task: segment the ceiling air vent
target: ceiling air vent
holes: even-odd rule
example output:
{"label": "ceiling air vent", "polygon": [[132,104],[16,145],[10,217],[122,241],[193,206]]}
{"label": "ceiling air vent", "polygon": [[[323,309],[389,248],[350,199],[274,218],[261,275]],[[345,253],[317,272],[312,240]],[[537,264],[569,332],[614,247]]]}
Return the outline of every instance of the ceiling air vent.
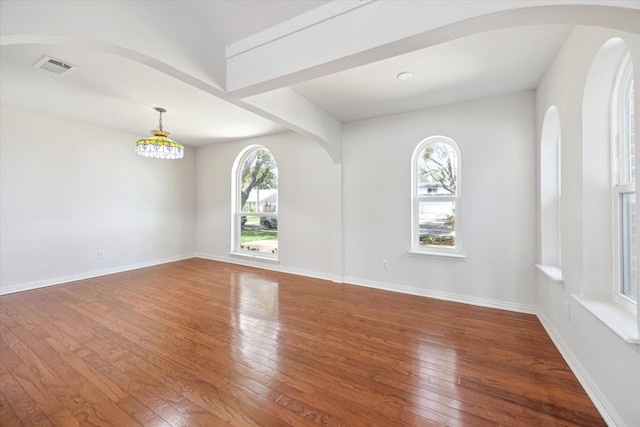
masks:
{"label": "ceiling air vent", "polygon": [[58,75],[64,75],[69,73],[75,70],[76,68],[75,66],[53,58],[45,56],[36,63],[34,67],[48,71]]}

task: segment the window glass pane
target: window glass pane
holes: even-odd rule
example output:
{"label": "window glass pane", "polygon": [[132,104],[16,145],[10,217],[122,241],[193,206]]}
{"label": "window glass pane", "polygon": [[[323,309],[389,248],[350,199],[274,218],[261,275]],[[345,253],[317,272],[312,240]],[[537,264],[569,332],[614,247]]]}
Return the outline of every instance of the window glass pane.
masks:
{"label": "window glass pane", "polygon": [[277,212],[278,198],[278,192],[277,188],[278,176],[277,166],[273,157],[269,151],[265,149],[257,149],[247,154],[242,166],[241,173],[240,204],[242,212]]}
{"label": "window glass pane", "polygon": [[455,248],[455,201],[441,202],[423,202],[422,200],[419,204],[419,246],[446,247]]}
{"label": "window glass pane", "polygon": [[249,193],[243,205],[242,212],[248,212],[273,213],[277,212],[278,193],[278,189],[268,188],[253,188]]}
{"label": "window glass pane", "polygon": [[437,143],[428,144],[418,157],[418,166],[417,170],[418,176],[418,196],[455,196],[457,191],[457,160],[455,151],[449,144],[436,142]]}
{"label": "window glass pane", "polygon": [[236,188],[237,202],[235,216],[235,229],[232,236],[234,243],[234,251],[243,252],[249,252],[277,259],[278,249],[278,171],[276,162],[270,151],[263,147],[256,146],[252,148],[244,154],[238,166]]}
{"label": "window glass pane", "polygon": [[634,112],[634,82],[631,78],[626,98],[626,107],[627,111],[626,118],[626,128],[624,131],[625,144],[628,145],[626,149],[628,154],[627,159],[628,164],[627,168],[628,172],[627,181],[629,183],[635,182],[635,135]]}
{"label": "window glass pane", "polygon": [[240,218],[241,229],[240,230],[240,250],[272,254],[277,254],[278,248],[278,221],[277,216],[245,215]]}
{"label": "window glass pane", "polygon": [[621,235],[621,262],[622,277],[620,290],[621,294],[637,302],[637,238],[636,215],[636,198],[635,193],[625,193],[621,194],[621,225],[620,229]]}

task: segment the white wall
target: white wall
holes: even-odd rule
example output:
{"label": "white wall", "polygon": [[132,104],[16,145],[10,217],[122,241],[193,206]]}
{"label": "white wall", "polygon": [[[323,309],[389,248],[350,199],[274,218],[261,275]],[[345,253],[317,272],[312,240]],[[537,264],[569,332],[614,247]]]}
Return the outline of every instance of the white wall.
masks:
{"label": "white wall", "polygon": [[[328,154],[316,143],[307,138],[291,133],[250,140],[199,147],[197,153],[197,253],[204,257],[344,281],[350,283],[534,313],[534,264],[536,259],[535,156],[534,93],[526,92],[485,100],[353,123],[345,125],[342,165],[334,164]],[[454,261],[410,255],[410,170],[412,152],[420,141],[432,135],[447,135],[460,146],[463,166],[462,181],[461,232],[466,261]],[[275,154],[279,170],[279,265],[229,256],[230,226],[231,171],[235,157],[250,144],[264,145]],[[380,269],[383,257],[389,261],[390,269]]]}
{"label": "white wall", "polygon": [[[564,285],[553,282],[541,272],[537,272],[537,304],[540,318],[552,337],[594,401],[611,425],[640,426],[640,354],[638,345],[626,342],[571,296],[591,291],[584,286],[598,277],[603,277],[611,284],[611,271],[593,271],[587,255],[598,250],[611,254],[611,247],[601,240],[610,241],[610,237],[596,240],[584,221],[590,221],[584,202],[589,190],[583,177],[584,154],[583,149],[583,94],[591,62],[602,45],[612,37],[622,37],[630,48],[637,45],[639,37],[604,29],[578,27],[572,33],[538,88],[536,105],[539,135],[545,113],[552,104],[558,108],[562,133],[562,179],[561,214],[562,270]],[[570,310],[569,320],[564,317],[565,304],[569,304]],[[634,65],[636,82],[639,76],[636,61]],[[605,152],[605,161],[609,156]]]}
{"label": "white wall", "polygon": [[[187,147],[184,159],[178,162],[162,161],[140,157],[133,150],[139,136],[9,108],[2,107],[0,118],[0,284],[2,293],[50,284],[193,255],[195,247],[195,165],[194,150]],[[97,260],[97,250],[105,251],[104,260]]]}
{"label": "white wall", "polygon": [[[341,165],[334,164],[327,152],[317,143],[309,138],[292,133],[285,133],[255,139],[198,147],[197,154],[197,249],[199,256],[230,262],[240,263],[334,280],[339,280],[341,273],[341,238],[340,209]],[[278,211],[279,227],[278,234],[279,242],[278,251],[279,263],[251,260],[245,257],[231,256],[229,245],[231,234],[231,181],[233,164],[239,153],[246,147],[253,144],[266,146],[272,153],[278,165],[279,187]]]}
{"label": "white wall", "polygon": [[[533,269],[536,253],[534,102],[533,91],[352,123],[344,127],[344,213],[346,281],[371,286],[528,312],[534,311]],[[460,237],[466,261],[439,259],[409,254],[411,234],[410,227],[411,157],[416,145],[433,134],[451,137],[460,147],[462,168],[461,199],[458,217],[461,226]],[[382,258],[389,260],[389,269],[381,269]]]}
{"label": "white wall", "polygon": [[[197,153],[197,247],[199,256],[344,281],[351,283],[534,313],[533,267],[536,257],[534,93],[526,92],[491,99],[365,121],[345,125],[342,165],[334,164],[326,151],[310,139],[291,133],[250,140],[199,147]],[[460,145],[463,166],[461,220],[464,251],[468,257],[464,262],[410,255],[410,161],[415,146],[426,137],[439,134],[451,137]],[[235,157],[250,144],[264,145],[275,154],[279,170],[279,265],[229,256],[231,197],[231,171]],[[390,269],[380,269],[382,258],[389,259]],[[344,229],[344,257],[342,247]]]}
{"label": "white wall", "polygon": [[[358,284],[526,312],[537,310],[540,318],[600,409],[605,411],[610,422],[629,426],[640,425],[640,410],[636,402],[640,393],[640,353],[570,298],[583,286],[585,244],[582,208],[582,100],[584,85],[591,60],[604,41],[618,34],[610,31],[579,28],[571,35],[538,90],[352,123],[344,125],[343,164],[336,164],[319,144],[304,136],[290,133],[188,149],[184,160],[175,163],[136,157],[132,145],[139,136],[2,107],[0,118],[0,280],[2,293],[194,255]],[[462,160],[460,234],[465,261],[410,255],[410,177],[412,151],[419,142],[432,135],[450,136],[460,147]],[[273,152],[279,167],[279,263],[253,261],[229,255],[232,165],[243,148],[252,144],[263,145]],[[534,268],[538,251],[536,169],[542,118],[552,104],[558,107],[562,131],[562,268],[565,286],[558,285]],[[572,302],[570,321],[563,317],[564,302]],[[105,260],[96,260],[97,250],[105,250]],[[381,269],[382,258],[389,260],[389,269]]]}

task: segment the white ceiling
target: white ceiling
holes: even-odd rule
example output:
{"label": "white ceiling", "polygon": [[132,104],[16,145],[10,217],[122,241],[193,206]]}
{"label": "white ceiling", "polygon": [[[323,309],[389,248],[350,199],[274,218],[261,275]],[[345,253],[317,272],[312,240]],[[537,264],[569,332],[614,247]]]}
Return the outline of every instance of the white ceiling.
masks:
{"label": "white ceiling", "polygon": [[[527,90],[536,88],[571,30],[569,26],[552,26],[547,25],[507,28],[465,37],[366,65],[294,85],[291,88],[341,121],[346,122],[444,105],[490,96]],[[406,71],[412,72],[410,80],[399,80],[396,75]]]}
{"label": "white ceiling", "polygon": [[[158,114],[153,110],[153,106],[164,107],[168,111],[163,116],[163,127],[171,133],[171,138],[196,146],[218,141],[256,136],[285,131],[284,127],[140,63],[114,55],[80,47],[39,44],[1,46],[0,51],[0,99],[2,103],[28,110],[147,136],[150,130],[158,127]],[[59,59],[78,68],[67,75],[58,75],[32,66],[44,55]]]}
{"label": "white ceiling", "polygon": [[[318,1],[133,1],[123,2],[37,1],[23,2],[0,0],[0,102],[6,105],[146,136],[157,124],[156,106],[167,108],[162,123],[174,139],[191,146],[276,133],[297,128],[275,114],[255,107],[185,71],[208,64],[214,68],[226,58],[217,56],[216,46],[227,46],[255,35],[285,24],[295,33],[303,32],[310,17],[322,23],[330,20],[320,13],[332,8],[334,15],[344,19],[348,8],[364,10],[375,2],[363,1],[338,2]],[[280,86],[289,88],[341,123],[535,88],[571,30],[572,25],[531,25],[499,29],[434,43],[429,47],[348,69],[301,82],[299,76]],[[77,66],[77,70],[62,77],[32,67],[44,54]],[[168,67],[159,67],[148,54],[153,48],[172,56]],[[397,80],[396,74],[411,70],[413,78],[405,81]],[[136,21],[145,29],[139,31],[131,23]],[[15,39],[19,31],[24,31],[24,38]],[[272,42],[256,43],[257,49]],[[386,3],[384,7],[394,7],[395,3]],[[135,50],[141,55],[128,55]]]}
{"label": "white ceiling", "polygon": [[[21,44],[0,45],[0,103],[10,106],[146,136],[158,126],[158,114],[153,107],[164,107],[168,111],[163,116],[163,127],[171,133],[171,138],[192,146],[282,132],[287,128],[141,63],[99,50],[74,44]],[[120,7],[116,10],[108,10],[120,21],[131,22],[138,18],[140,26],[148,29],[140,32],[141,36],[150,36],[149,27],[161,30],[169,22],[169,33],[175,32],[180,21],[197,27],[204,45],[212,37],[227,45],[278,24],[327,2],[306,0],[301,1],[279,0],[208,1],[191,0],[187,2],[177,1],[130,1]],[[47,6],[54,5],[59,9],[74,7],[73,1],[23,2],[24,8],[6,9],[11,2],[3,0],[0,4],[4,19],[10,20],[13,10],[38,18],[47,19]],[[71,74],[59,76],[32,66],[44,56],[49,56],[78,67]],[[108,25],[109,17],[103,14],[104,25]],[[40,5],[42,15],[35,14]],[[85,17],[90,20],[98,17]]]}

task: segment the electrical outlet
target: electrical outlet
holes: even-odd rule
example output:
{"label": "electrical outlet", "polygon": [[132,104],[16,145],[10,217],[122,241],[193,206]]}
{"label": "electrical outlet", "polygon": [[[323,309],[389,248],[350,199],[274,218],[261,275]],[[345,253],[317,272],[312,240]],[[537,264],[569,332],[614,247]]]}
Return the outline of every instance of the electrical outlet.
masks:
{"label": "electrical outlet", "polygon": [[381,268],[383,269],[387,269],[389,268],[389,264],[387,259],[382,259],[381,264]]}
{"label": "electrical outlet", "polygon": [[566,302],[564,304],[564,317],[568,322],[570,319],[570,303]]}
{"label": "electrical outlet", "polygon": [[97,253],[97,259],[99,260],[103,260],[105,257],[105,251],[103,250],[98,250]]}

